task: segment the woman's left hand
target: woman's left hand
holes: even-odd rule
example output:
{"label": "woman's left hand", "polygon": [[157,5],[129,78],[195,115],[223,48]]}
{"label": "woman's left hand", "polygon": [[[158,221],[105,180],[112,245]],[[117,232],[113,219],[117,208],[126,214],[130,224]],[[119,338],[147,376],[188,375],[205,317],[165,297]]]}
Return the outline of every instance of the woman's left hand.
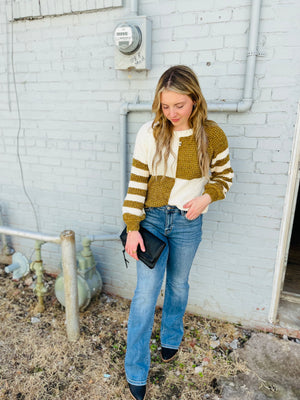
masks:
{"label": "woman's left hand", "polygon": [[196,219],[199,215],[203,213],[203,212],[206,208],[211,202],[212,201],[210,195],[206,193],[206,194],[200,196],[193,199],[186,203],[183,207],[188,209],[186,216],[187,219],[192,220]]}

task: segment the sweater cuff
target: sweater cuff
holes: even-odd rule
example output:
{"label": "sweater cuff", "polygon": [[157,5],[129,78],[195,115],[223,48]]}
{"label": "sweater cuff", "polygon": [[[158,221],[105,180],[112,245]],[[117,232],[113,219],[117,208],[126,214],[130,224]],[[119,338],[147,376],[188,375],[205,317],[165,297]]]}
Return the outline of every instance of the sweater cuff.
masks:
{"label": "sweater cuff", "polygon": [[127,224],[127,233],[131,231],[139,231],[140,224],[139,221],[137,222],[131,222]]}
{"label": "sweater cuff", "polygon": [[140,217],[127,213],[126,213],[124,214],[123,215],[123,219],[127,227],[127,232],[130,231],[138,231],[140,226],[140,223],[145,217],[146,216]]}
{"label": "sweater cuff", "polygon": [[210,185],[203,193],[204,194],[209,194],[209,197],[210,195],[212,201],[210,202],[213,202],[221,199],[219,195],[219,191],[218,190],[214,188]]}

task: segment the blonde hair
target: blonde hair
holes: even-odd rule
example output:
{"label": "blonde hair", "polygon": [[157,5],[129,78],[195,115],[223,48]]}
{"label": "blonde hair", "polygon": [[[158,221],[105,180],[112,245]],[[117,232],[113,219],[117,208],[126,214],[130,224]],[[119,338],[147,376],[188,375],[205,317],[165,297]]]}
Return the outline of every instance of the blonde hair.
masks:
{"label": "blonde hair", "polygon": [[167,165],[167,161],[171,151],[171,142],[173,129],[173,125],[164,115],[161,106],[160,95],[165,90],[173,91],[179,94],[183,94],[188,96],[192,99],[194,106],[189,119],[189,123],[190,127],[193,131],[197,145],[197,151],[200,170],[203,176],[208,177],[209,173],[209,159],[207,151],[208,143],[207,135],[205,131],[205,125],[207,125],[207,104],[202,93],[197,77],[193,71],[189,67],[182,65],[178,65],[172,67],[165,71],[159,80],[156,88],[154,100],[152,106],[152,110],[155,116],[152,126],[154,136],[156,143],[156,152],[152,164],[153,169],[164,157],[164,174],[166,174]]}

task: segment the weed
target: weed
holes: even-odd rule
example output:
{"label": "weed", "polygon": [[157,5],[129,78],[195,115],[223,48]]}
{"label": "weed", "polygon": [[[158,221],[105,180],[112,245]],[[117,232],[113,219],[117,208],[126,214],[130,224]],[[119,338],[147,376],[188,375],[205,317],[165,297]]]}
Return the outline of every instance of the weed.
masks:
{"label": "weed", "polygon": [[[40,322],[33,324],[31,320],[37,300],[31,289],[21,282],[14,282],[7,277],[1,276],[0,283],[0,396],[1,400],[17,399],[22,400],[52,400],[56,399],[69,400],[125,400],[129,398],[128,386],[125,377],[124,364],[126,349],[127,322],[130,301],[104,294],[92,300],[88,308],[80,314],[81,337],[76,343],[68,342],[66,334],[65,313],[55,298],[52,278],[46,276],[45,280],[52,281],[45,299],[46,309],[44,313],[38,316]],[[178,355],[178,359],[167,364],[162,362],[159,352],[161,309],[157,309],[150,343],[151,359],[148,388],[149,397],[158,400],[180,399],[199,400],[206,394],[218,393],[217,380],[220,376],[236,375],[244,366],[230,359],[226,344],[237,338],[241,344],[247,340],[235,325],[207,319],[187,313],[184,318],[185,334]],[[220,339],[220,346],[216,349],[210,349],[210,341],[212,333]],[[195,367],[202,365],[203,371],[196,374]]]}

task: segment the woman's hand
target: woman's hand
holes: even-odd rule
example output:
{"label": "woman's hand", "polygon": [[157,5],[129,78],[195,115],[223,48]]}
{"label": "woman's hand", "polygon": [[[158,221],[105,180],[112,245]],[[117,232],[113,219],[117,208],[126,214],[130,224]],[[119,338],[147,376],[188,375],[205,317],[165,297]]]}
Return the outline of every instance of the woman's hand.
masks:
{"label": "woman's hand", "polygon": [[211,202],[211,198],[209,194],[205,194],[191,200],[184,205],[183,207],[188,209],[186,216],[187,219],[192,220],[196,219],[199,215],[203,213],[203,212],[206,208]]}
{"label": "woman's hand", "polygon": [[143,239],[139,231],[132,231],[127,233],[127,239],[125,247],[126,252],[132,257],[137,260],[139,260],[137,256],[137,251],[138,245],[140,245],[141,251],[145,252],[145,248],[144,244]]}

